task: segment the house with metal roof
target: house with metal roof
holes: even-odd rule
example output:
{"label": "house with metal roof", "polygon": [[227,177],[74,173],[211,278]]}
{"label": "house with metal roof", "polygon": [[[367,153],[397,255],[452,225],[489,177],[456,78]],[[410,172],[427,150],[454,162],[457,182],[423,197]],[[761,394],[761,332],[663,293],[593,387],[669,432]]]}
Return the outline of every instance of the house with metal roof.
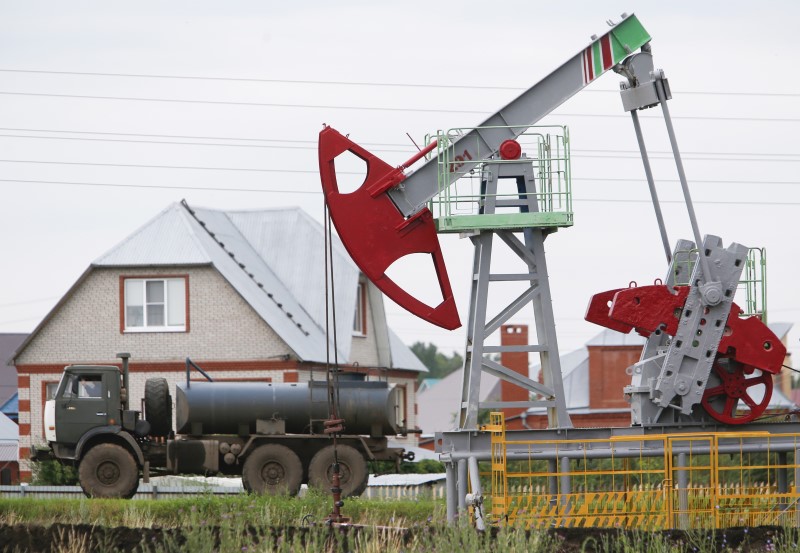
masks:
{"label": "house with metal roof", "polygon": [[[189,357],[217,380],[255,380],[278,382],[301,382],[325,377],[326,364],[336,360],[344,370],[365,372],[372,379],[385,379],[405,392],[405,410],[398,418],[414,429],[417,376],[428,370],[387,326],[382,293],[360,273],[338,239],[334,239],[328,261],[334,277],[327,279],[323,227],[299,208],[228,211],[191,207],[185,202],[172,204],[109,251],[97,258],[13,355],[19,386],[20,445],[23,456],[33,444],[43,443],[43,403],[54,393],[65,364],[118,364],[117,352],[131,353],[131,396],[136,403],[143,396],[145,379],[164,375],[173,383],[185,378],[185,358]],[[27,461],[23,461],[22,477],[30,476]],[[335,312],[336,316],[326,323],[326,314]]]}
{"label": "house with metal roof", "polygon": [[23,342],[27,338],[27,334],[19,333],[0,333],[0,405],[7,403],[17,392],[17,375],[16,370],[10,361],[15,351]]}
{"label": "house with metal roof", "polygon": [[0,485],[11,485],[19,482],[19,430],[17,424],[0,412]]}

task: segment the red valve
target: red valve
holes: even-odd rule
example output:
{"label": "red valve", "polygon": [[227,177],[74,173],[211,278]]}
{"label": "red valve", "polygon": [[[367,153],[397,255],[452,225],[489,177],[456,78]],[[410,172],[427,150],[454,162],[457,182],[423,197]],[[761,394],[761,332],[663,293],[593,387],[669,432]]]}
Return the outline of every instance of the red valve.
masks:
{"label": "red valve", "polygon": [[[392,167],[332,128],[327,126],[320,134],[318,147],[321,182],[332,220],[345,247],[353,260],[370,280],[391,299],[415,315],[438,326],[451,330],[461,326],[436,231],[432,214],[426,207],[406,220],[386,192],[406,178],[401,170],[426,152],[418,154],[399,168]],[[417,253],[431,254],[443,300],[438,306],[432,307],[410,295],[386,275],[386,270],[397,260],[407,255]],[[367,164],[367,175],[361,187],[349,194],[340,193],[336,179],[335,158],[348,150]]]}
{"label": "red valve", "polygon": [[515,140],[510,139],[503,142],[500,147],[499,150],[500,155],[503,160],[515,160],[521,158],[522,149],[520,144]]}

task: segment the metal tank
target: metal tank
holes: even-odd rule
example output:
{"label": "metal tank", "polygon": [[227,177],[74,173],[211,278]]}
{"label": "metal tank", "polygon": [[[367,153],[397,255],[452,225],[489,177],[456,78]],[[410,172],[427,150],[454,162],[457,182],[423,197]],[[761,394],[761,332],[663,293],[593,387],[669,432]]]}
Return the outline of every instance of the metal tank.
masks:
{"label": "metal tank", "polygon": [[[290,383],[231,382],[192,382],[188,384],[176,384],[176,425],[178,434],[252,434],[257,432],[257,421],[285,421],[285,433],[296,434],[322,433],[322,421],[328,418],[327,385],[323,382]],[[339,382],[339,417],[345,419],[345,433],[378,436],[400,434],[402,429],[396,416],[401,395],[399,389],[384,382],[351,381],[343,380]]]}

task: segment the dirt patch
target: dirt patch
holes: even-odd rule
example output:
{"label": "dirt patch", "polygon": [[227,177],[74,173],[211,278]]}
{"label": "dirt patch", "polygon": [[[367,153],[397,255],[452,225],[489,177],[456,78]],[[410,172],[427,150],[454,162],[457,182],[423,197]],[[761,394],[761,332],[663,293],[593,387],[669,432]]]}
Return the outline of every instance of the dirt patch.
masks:
{"label": "dirt patch", "polygon": [[[774,551],[779,544],[791,547],[786,541],[783,528],[773,527],[737,528],[715,531],[682,531],[648,532],[591,528],[569,529],[553,529],[548,532],[552,540],[552,551],[558,553],[605,553],[618,550],[643,551],[662,548],[665,543],[675,552],[720,551],[735,551],[743,553]],[[0,551],[11,553],[49,553],[58,551],[129,552],[155,551],[170,543],[166,549],[189,547],[187,540],[191,541],[190,530],[180,529],[107,527],[57,524],[47,526],[21,525],[0,525]],[[325,528],[250,528],[245,530],[252,545],[267,543],[274,545],[289,539],[298,539],[303,543],[314,531],[327,532],[333,551],[351,551],[353,537],[366,530],[358,527],[329,529]],[[412,544],[420,532],[435,536],[439,530],[431,527],[408,529],[400,533],[402,542]],[[483,536],[485,550],[493,552],[498,530],[492,529]],[[220,528],[206,528],[215,544],[219,548]]]}

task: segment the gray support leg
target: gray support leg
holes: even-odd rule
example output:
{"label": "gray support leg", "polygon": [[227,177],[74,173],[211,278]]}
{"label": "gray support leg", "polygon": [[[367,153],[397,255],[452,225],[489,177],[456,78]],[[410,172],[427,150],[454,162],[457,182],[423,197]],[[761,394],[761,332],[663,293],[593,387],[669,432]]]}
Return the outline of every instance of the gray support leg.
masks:
{"label": "gray support leg", "polygon": [[678,501],[680,514],[679,515],[678,528],[684,530],[689,529],[688,506],[688,492],[689,478],[688,471],[685,469],[687,461],[687,457],[685,453],[679,453],[677,459],[677,467]]}
{"label": "gray support leg", "polygon": [[494,233],[490,231],[484,231],[472,239],[475,246],[475,257],[473,265],[473,277],[469,322],[468,329],[459,422],[459,429],[476,429],[478,416],[484,339],[484,328],[486,324],[486,309],[488,301],[488,291],[492,244]]}
{"label": "gray support leg", "polygon": [[[778,452],[778,463],[780,466],[777,470],[777,492],[780,494],[786,494],[789,492],[788,483],[788,475],[787,462],[788,456],[787,452]],[[779,505],[780,510],[784,511],[788,505],[784,500]]]}
{"label": "gray support leg", "polygon": [[471,496],[475,517],[475,524],[477,530],[485,530],[485,525],[483,513],[483,499],[477,457],[469,457],[468,461],[468,465],[471,488]]}
{"label": "gray support leg", "polygon": [[556,459],[547,459],[548,467],[548,472],[552,474],[548,478],[548,490],[550,497],[550,504],[555,505],[558,495],[558,478],[556,474],[558,466]]}
{"label": "gray support leg", "polygon": [[570,500],[571,488],[570,461],[569,457],[562,457],[560,461],[561,470],[560,475],[561,491],[560,489],[561,504],[564,508],[564,515],[568,515],[570,511],[569,504]]}
{"label": "gray support leg", "polygon": [[448,524],[452,524],[455,523],[457,516],[457,488],[455,463],[450,462],[445,463],[446,477],[446,515]]}
{"label": "gray support leg", "polygon": [[466,496],[468,488],[468,476],[467,463],[466,459],[461,459],[458,461],[457,470],[458,480],[457,484],[458,508],[459,517],[463,517],[467,510],[466,501]]}
{"label": "gray support leg", "polygon": [[553,390],[555,407],[548,407],[548,427],[553,428],[572,428],[571,420],[567,412],[560,361],[549,282],[549,276],[545,257],[544,240],[544,232],[540,229],[535,229],[531,234],[530,244],[526,244],[533,254],[536,260],[536,272],[538,276],[538,287],[539,293],[534,297],[533,302],[536,330],[539,343],[545,346],[544,350],[540,352],[541,367],[544,385]]}
{"label": "gray support leg", "polygon": [[[698,224],[682,161],[673,127],[664,89],[663,73],[661,77],[656,79],[656,89],[666,127],[670,141],[672,150],[688,213],[694,237],[695,243],[699,245],[703,243]],[[709,263],[705,256],[701,255],[698,257],[703,273],[706,278],[706,282],[717,282],[716,273],[711,271]],[[712,305],[714,305],[719,302],[713,302]]]}
{"label": "gray support leg", "polygon": [[668,263],[671,263],[671,247],[669,242],[657,192],[655,185],[653,176],[637,112],[636,110],[631,110],[631,114],[634,127],[648,184],[663,245]]}
{"label": "gray support leg", "polygon": [[[794,485],[793,487],[795,495],[800,494],[800,446],[794,450]],[[794,521],[794,527],[800,527],[800,500],[796,496],[792,505],[795,514]]]}

